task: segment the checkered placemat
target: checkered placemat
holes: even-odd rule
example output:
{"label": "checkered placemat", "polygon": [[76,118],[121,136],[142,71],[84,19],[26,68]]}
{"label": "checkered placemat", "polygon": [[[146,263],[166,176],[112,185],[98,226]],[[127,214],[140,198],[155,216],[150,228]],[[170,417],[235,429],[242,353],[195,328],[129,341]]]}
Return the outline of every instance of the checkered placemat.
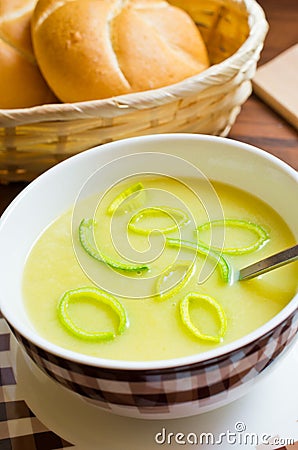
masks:
{"label": "checkered placemat", "polygon": [[9,351],[10,353],[10,334],[7,326],[0,312],[0,450],[49,450],[70,448],[74,446],[46,428],[38,419],[28,407],[18,390],[14,374],[10,364]]}

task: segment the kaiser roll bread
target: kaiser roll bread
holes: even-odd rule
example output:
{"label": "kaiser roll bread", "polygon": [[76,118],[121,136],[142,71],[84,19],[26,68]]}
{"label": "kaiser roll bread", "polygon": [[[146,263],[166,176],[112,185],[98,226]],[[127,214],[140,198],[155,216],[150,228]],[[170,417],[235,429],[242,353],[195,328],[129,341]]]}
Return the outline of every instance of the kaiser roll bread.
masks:
{"label": "kaiser roll bread", "polygon": [[206,48],[197,27],[189,16],[182,10],[162,0],[38,0],[32,19],[32,37],[35,54],[42,73],[54,93],[62,102],[72,102],[99,99],[124,94],[158,88],[177,82],[202,71],[208,67],[209,63]]}
{"label": "kaiser roll bread", "polygon": [[27,107],[57,101],[47,85],[40,72],[33,54],[31,38],[30,19],[37,0],[0,0],[0,108],[12,108]]}

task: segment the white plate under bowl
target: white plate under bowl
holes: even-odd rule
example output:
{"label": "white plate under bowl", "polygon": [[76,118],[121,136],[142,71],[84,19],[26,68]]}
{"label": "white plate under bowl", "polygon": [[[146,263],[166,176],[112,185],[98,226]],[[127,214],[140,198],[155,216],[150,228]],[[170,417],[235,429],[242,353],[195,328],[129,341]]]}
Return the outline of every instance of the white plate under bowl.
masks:
{"label": "white plate under bowl", "polygon": [[[112,415],[88,403],[49,378],[22,351],[13,338],[11,344],[11,357],[20,393],[39,420],[51,430],[66,440],[74,444],[73,450],[155,450],[159,448],[172,450],[191,449],[210,450],[210,448],[219,448],[223,450],[255,449],[270,450],[279,448],[288,443],[298,442],[298,339],[275,368],[252,388],[249,394],[234,402],[211,412],[183,419],[161,420],[148,420],[134,419]],[[262,446],[262,439],[267,443],[271,440],[280,439],[278,443]],[[208,437],[209,443],[204,433],[213,433]],[[197,437],[198,444],[194,444]],[[202,438],[203,444],[199,443]]]}

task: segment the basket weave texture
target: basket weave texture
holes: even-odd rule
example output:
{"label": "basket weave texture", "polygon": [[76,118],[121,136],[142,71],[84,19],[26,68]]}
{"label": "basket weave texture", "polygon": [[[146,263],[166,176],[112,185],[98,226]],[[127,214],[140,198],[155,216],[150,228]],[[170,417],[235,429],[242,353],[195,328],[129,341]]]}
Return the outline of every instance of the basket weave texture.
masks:
{"label": "basket weave texture", "polygon": [[251,94],[251,80],[255,73],[256,67],[268,28],[263,10],[255,0],[170,0],[171,3],[184,9],[191,15],[199,28],[207,46],[212,67],[203,72],[173,85],[154,90],[115,97],[108,99],[68,104],[53,104],[14,110],[0,109],[0,182],[5,183],[13,181],[29,181],[50,167],[72,155],[98,145],[123,138],[155,133],[182,132],[200,133],[226,136],[240,111],[241,106]]}

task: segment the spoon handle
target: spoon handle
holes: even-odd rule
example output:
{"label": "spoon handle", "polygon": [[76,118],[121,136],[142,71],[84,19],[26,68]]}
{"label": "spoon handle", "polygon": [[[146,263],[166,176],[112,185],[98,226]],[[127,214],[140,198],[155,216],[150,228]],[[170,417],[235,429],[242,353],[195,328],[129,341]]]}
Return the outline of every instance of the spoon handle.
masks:
{"label": "spoon handle", "polygon": [[298,244],[292,247],[270,256],[262,260],[244,268],[240,270],[239,275],[239,280],[244,280],[252,278],[294,261],[298,260]]}

